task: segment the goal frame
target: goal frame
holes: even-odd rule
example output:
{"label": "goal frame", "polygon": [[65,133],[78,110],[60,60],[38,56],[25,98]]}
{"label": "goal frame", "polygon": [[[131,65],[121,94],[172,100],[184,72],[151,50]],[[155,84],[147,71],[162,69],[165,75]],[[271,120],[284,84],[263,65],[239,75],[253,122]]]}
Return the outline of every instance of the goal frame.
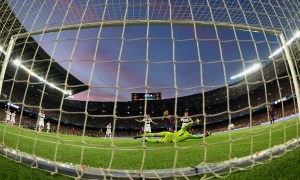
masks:
{"label": "goal frame", "polygon": [[[17,161],[27,165],[55,173],[63,173],[75,177],[91,178],[108,177],[125,178],[129,177],[138,178],[156,178],[181,177],[211,173],[218,173],[225,172],[231,169],[237,169],[241,167],[258,164],[266,159],[273,158],[299,145],[300,139],[288,141],[284,144],[266,150],[257,155],[252,155],[245,157],[213,164],[207,163],[201,164],[195,167],[178,168],[158,170],[145,170],[142,172],[139,170],[115,170],[111,169],[89,168],[86,170],[79,165],[73,165],[55,162],[40,158],[5,147],[0,146],[0,153]],[[279,36],[285,56],[287,60],[293,81],[296,95],[296,99],[298,108],[298,112],[300,112],[300,94],[299,85],[292,57],[285,40],[284,32],[265,28],[252,26],[241,24],[237,24],[217,22],[194,21],[152,20],[121,20],[119,21],[105,21],[94,23],[90,23],[71,25],[52,28],[46,28],[42,30],[28,32],[12,36],[6,51],[0,75],[0,95],[2,90],[6,69],[11,57],[12,51],[17,39],[30,37],[30,36],[71,30],[86,29],[104,27],[126,26],[157,25],[164,25],[193,26],[232,28],[239,30],[262,32]],[[297,134],[298,132],[298,125],[297,127]]]}
{"label": "goal frame", "polygon": [[[182,177],[200,175],[206,174],[225,173],[231,170],[237,170],[242,167],[253,166],[259,164],[265,160],[279,156],[289,150],[291,150],[299,146],[300,142],[300,138],[291,140],[283,144],[263,151],[258,154],[251,155],[240,158],[217,163],[204,163],[194,167],[179,168],[152,170],[128,170],[106,169],[89,167],[86,169],[79,165],[68,164],[51,161],[46,159],[40,158],[2,146],[0,146],[0,154],[13,159],[18,162],[47,171],[54,173],[61,173],[72,177],[89,178],[101,178],[105,177],[116,178],[159,178]],[[9,62],[12,51],[17,39],[24,38],[34,35],[56,32],[81,29],[85,29],[101,27],[128,26],[132,26],[153,25],[169,25],[169,24],[185,26],[213,26],[225,28],[232,28],[249,31],[257,31],[271,34],[278,35],[282,45],[284,53],[290,69],[293,82],[295,86],[296,99],[298,107],[298,111],[300,112],[300,96],[299,85],[293,61],[287,44],[283,32],[257,27],[239,24],[219,23],[213,22],[191,21],[142,20],[131,20],[126,21],[115,21],[92,23],[66,26],[55,28],[51,28],[39,31],[28,32],[12,36],[8,45],[0,76],[0,95],[1,93],[6,69]],[[300,114],[296,115],[300,118]]]}

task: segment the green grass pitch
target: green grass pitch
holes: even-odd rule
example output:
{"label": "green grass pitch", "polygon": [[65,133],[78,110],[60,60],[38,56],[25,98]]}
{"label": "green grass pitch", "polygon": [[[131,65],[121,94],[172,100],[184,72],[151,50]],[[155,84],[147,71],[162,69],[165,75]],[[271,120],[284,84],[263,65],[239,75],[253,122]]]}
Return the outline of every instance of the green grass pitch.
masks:
{"label": "green grass pitch", "polygon": [[37,133],[33,131],[25,129],[20,129],[2,124],[0,126],[0,142],[4,145],[18,150],[54,161],[65,162],[76,164],[84,164],[88,166],[118,169],[156,169],[194,166],[204,162],[218,162],[227,160],[236,157],[243,157],[268,148],[278,144],[281,144],[293,138],[298,137],[298,118],[295,118],[269,125],[260,126],[249,129],[240,130],[227,133],[214,134],[204,139],[200,139],[189,140],[179,143],[162,144],[154,143],[141,143],[139,139],[118,138],[108,139],[103,138],[87,137],[64,135],[58,135],[50,133]]}

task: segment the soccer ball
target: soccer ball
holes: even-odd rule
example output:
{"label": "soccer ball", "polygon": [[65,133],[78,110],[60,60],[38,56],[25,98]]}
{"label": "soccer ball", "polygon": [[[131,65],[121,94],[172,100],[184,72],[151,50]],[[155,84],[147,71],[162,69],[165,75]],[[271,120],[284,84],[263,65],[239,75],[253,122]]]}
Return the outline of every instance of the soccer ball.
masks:
{"label": "soccer ball", "polygon": [[230,124],[229,126],[228,124],[228,130],[232,130],[235,129],[235,125],[234,124]]}

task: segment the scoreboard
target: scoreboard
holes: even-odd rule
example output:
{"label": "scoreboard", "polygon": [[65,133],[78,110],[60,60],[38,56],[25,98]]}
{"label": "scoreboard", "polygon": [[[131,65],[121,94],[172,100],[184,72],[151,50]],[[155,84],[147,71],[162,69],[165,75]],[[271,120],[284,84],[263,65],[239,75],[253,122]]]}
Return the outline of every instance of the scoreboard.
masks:
{"label": "scoreboard", "polygon": [[142,101],[147,99],[148,100],[161,100],[161,93],[159,92],[155,92],[157,93],[146,93],[148,94],[142,93],[132,93],[132,101]]}

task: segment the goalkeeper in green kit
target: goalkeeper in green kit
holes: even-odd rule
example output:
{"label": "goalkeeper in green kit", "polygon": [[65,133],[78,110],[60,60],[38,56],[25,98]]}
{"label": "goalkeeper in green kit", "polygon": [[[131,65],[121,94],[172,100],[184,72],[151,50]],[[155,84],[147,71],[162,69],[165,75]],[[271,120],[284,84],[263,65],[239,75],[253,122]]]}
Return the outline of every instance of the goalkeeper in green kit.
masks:
{"label": "goalkeeper in green kit", "polygon": [[[176,142],[180,142],[184,141],[188,139],[199,139],[205,137],[203,136],[208,136],[211,134],[208,132],[206,132],[205,135],[193,135],[188,132],[191,128],[192,124],[194,124],[194,122],[191,122],[181,128],[178,132],[167,132],[153,133],[149,133],[145,134],[146,139],[144,140],[148,142],[159,143],[167,143]],[[150,137],[162,137],[160,138],[152,138]],[[136,138],[143,137],[141,136],[137,136],[139,137],[134,137]]]}

